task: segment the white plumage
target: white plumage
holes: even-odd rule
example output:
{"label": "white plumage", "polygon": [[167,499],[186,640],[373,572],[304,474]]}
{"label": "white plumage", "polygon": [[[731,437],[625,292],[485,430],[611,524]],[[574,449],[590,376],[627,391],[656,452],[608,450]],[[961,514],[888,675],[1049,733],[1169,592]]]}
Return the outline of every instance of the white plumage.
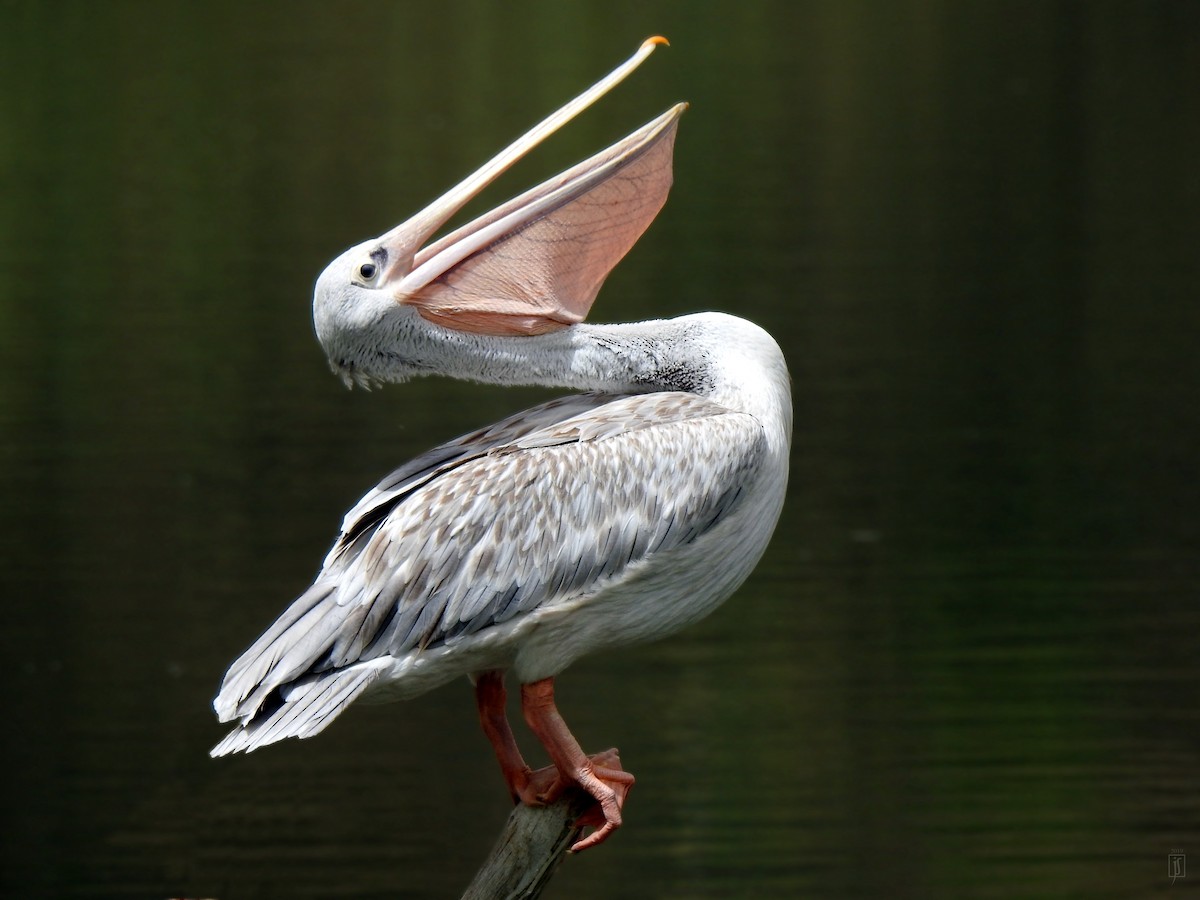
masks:
{"label": "white plumage", "polygon": [[[350,511],[315,583],[230,669],[215,708],[223,721],[245,721],[214,753],[248,750],[284,737],[313,735],[364,688],[398,698],[416,695],[464,673],[510,668],[522,683],[555,675],[583,652],[657,637],[700,618],[748,575],[774,529],[786,480],[790,408],[783,358],[765,333],[739,319],[711,314],[644,326],[649,331],[692,333],[685,346],[706,334],[709,388],[730,406],[698,394],[670,391],[620,395],[593,393],[553,401],[437,448],[392,473]],[[308,713],[277,726],[283,712],[256,719],[265,700],[281,688],[335,679],[347,689],[328,690],[318,705],[307,691]],[[757,334],[764,361],[729,360],[743,384],[718,385],[716,355],[738,330]],[[655,583],[655,596],[644,598],[648,581]],[[749,385],[759,397],[744,396]]]}

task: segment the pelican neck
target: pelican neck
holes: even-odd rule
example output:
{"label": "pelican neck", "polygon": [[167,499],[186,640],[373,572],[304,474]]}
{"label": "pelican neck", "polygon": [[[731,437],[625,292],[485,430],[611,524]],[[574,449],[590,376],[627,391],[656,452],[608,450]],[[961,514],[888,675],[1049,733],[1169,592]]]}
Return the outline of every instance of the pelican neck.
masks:
{"label": "pelican neck", "polygon": [[528,337],[500,337],[439,330],[436,338],[425,342],[425,359],[415,362],[424,372],[501,385],[535,385],[612,393],[687,392],[708,398],[725,406],[778,422],[781,428],[790,433],[790,381],[781,351],[767,332],[751,322],[722,313],[699,313],[673,319],[613,324],[579,324],[550,334]]}

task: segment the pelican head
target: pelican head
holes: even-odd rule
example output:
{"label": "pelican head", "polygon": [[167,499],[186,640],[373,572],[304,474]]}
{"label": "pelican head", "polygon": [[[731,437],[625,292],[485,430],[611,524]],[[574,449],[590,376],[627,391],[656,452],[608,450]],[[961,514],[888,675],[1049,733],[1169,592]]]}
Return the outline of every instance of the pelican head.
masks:
{"label": "pelican head", "polygon": [[640,237],[665,202],[670,185],[675,128],[686,104],[679,104],[611,146],[428,245],[430,238],[464,205],[526,153],[630,74],[665,38],[648,38],[633,56],[517,140],[474,173],[405,222],[381,236],[350,248],[329,264],[315,285],[313,326],[333,369],[347,384],[402,380],[432,370],[421,344],[443,340],[451,332],[502,337],[542,335],[582,322],[608,273]]}
{"label": "pelican head", "polygon": [[396,286],[387,276],[390,248],[378,238],[350,248],[333,260],[319,276],[314,291],[313,318],[316,335],[328,359],[331,368],[349,387],[356,383],[367,388],[380,381],[399,382],[419,373],[419,369],[394,350],[412,342],[404,337],[420,327],[417,308],[397,301]]}

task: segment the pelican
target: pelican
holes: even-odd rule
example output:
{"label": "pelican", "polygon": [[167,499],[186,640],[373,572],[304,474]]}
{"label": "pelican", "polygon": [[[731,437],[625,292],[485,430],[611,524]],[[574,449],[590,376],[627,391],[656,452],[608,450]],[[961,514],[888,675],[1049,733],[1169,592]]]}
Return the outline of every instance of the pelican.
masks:
{"label": "pelican", "polygon": [[[313,324],[331,366],[347,383],[367,386],[434,374],[498,385],[547,385],[576,391],[434,448],[390,473],[349,511],[316,579],[229,669],[213,705],[220,721],[238,724],[210,753],[220,756],[322,732],[355,699],[385,701],[412,698],[464,674],[473,681],[478,713],[513,800],[536,806],[576,784],[597,800],[586,822],[596,827],[571,849],[597,845],[620,826],[624,799],[633,781],[614,750],[588,757],[555,708],[554,679],[578,657],[668,635],[708,615],[748,577],[767,546],[783,504],[791,433],[790,382],[783,355],[766,330],[735,316],[711,312],[625,324],[595,325],[583,322],[604,279],[658,214],[670,190],[674,137],[686,104],[678,104],[612,146],[426,246],[453,214],[518,159],[627,76],[665,39],[646,40],[634,55],[407,222],[338,256],[315,283]],[[524,762],[506,718],[505,672],[519,682],[522,714],[553,765],[534,771]]]}

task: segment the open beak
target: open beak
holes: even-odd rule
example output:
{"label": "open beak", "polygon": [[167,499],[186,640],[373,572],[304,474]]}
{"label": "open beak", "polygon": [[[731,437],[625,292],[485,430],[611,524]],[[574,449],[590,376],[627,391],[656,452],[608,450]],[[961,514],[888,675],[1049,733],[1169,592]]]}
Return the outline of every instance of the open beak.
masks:
{"label": "open beak", "polygon": [[[602,79],[542,121],[457,185],[406,221],[382,236],[379,243],[388,251],[388,261],[381,281],[386,284],[400,283],[401,295],[417,290],[421,285],[409,282],[419,250],[455,213],[511,166],[544,140],[626,78],[660,45],[669,43],[665,38],[656,36],[643,41],[637,52]],[[655,125],[662,125],[662,117],[599,156],[623,146]],[[674,119],[682,112],[682,106],[674,112]],[[535,191],[553,185],[555,179]],[[421,258],[427,259],[433,254],[427,251]],[[537,215],[537,209],[530,207],[530,214]],[[484,217],[489,220],[498,210]],[[477,231],[480,223],[472,223]]]}

